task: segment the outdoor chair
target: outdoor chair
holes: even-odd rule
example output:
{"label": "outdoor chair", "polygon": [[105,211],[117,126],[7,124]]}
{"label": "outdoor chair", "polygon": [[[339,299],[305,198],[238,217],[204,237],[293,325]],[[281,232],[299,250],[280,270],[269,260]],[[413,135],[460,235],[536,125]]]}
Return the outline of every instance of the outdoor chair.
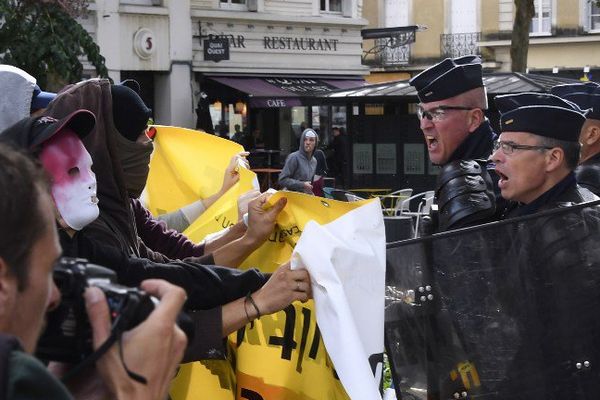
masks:
{"label": "outdoor chair", "polygon": [[413,188],[408,188],[404,189],[400,189],[385,195],[378,196],[382,203],[383,211],[384,215],[391,216],[398,216],[400,213],[400,207],[403,201],[404,200],[410,198],[413,192]]}

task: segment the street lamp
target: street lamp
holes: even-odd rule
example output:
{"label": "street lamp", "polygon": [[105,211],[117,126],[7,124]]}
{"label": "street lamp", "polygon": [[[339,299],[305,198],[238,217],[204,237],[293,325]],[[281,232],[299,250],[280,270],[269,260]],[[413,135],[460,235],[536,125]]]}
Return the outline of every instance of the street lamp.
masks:
{"label": "street lamp", "polygon": [[427,26],[421,25],[413,25],[409,26],[383,28],[361,29],[361,35],[363,39],[381,39],[375,41],[375,45],[371,48],[363,52],[362,60],[364,61],[368,55],[375,55],[380,53],[387,49],[397,48],[415,42],[416,32],[426,31]]}

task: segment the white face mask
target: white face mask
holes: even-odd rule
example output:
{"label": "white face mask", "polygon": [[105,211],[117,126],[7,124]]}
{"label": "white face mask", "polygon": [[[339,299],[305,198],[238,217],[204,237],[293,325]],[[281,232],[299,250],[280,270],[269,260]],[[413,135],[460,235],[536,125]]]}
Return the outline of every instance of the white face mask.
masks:
{"label": "white face mask", "polygon": [[96,178],[91,169],[92,159],[79,138],[71,129],[65,128],[46,142],[39,157],[45,169],[52,178],[52,187],[51,192],[60,215],[68,226],[75,230],[79,230],[95,220],[99,216],[98,200],[96,196]]}

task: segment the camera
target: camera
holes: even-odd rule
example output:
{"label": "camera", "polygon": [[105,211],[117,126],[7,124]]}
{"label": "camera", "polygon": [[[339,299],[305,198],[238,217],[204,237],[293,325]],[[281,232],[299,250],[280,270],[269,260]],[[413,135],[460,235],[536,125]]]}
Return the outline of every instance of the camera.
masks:
{"label": "camera", "polygon": [[[47,322],[46,327],[38,343],[36,354],[41,360],[74,363],[78,363],[93,353],[92,329],[87,315],[83,293],[87,287],[92,286],[100,288],[105,294],[112,323],[113,333],[120,333],[131,329],[143,322],[153,310],[159,300],[136,288],[123,286],[116,283],[117,279],[115,272],[105,267],[89,263],[86,259],[62,257],[54,268],[53,278],[61,294],[61,301],[58,307],[47,315]],[[178,323],[189,337],[194,332],[190,332],[191,321],[187,315],[181,313],[178,319]]]}

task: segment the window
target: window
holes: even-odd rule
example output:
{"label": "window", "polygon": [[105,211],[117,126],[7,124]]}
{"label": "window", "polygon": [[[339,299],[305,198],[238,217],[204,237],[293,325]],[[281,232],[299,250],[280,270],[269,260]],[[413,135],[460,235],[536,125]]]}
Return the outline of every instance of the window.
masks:
{"label": "window", "polygon": [[589,19],[588,23],[589,31],[595,31],[600,32],[600,7],[595,4],[593,2],[589,4],[589,11],[588,16],[589,14]]}
{"label": "window", "polygon": [[342,11],[342,0],[320,0],[320,9],[322,12],[341,13]]}
{"label": "window", "polygon": [[246,1],[247,0],[220,0],[220,8],[224,9],[239,10],[247,10]]}
{"label": "window", "polygon": [[535,8],[535,13],[532,19],[530,29],[530,35],[534,36],[537,35],[547,35],[551,34],[552,12],[552,0],[534,0]]}
{"label": "window", "polygon": [[121,0],[119,4],[128,5],[132,5],[151,6],[161,6],[161,0]]}

